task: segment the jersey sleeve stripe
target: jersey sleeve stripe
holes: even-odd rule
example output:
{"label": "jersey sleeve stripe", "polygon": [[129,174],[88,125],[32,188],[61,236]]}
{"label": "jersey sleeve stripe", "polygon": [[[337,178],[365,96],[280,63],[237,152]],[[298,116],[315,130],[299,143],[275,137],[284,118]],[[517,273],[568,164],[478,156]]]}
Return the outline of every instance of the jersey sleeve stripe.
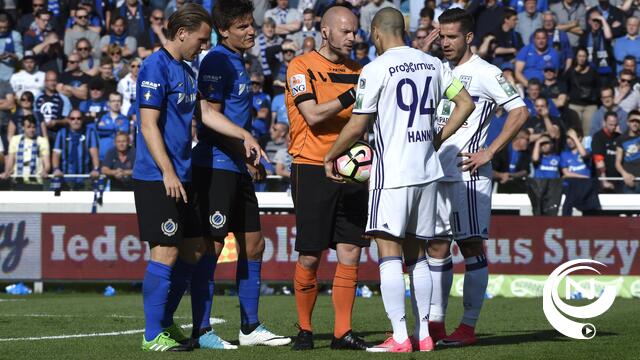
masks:
{"label": "jersey sleeve stripe", "polygon": [[333,83],[352,84],[356,85],[359,77],[359,74],[349,74],[331,73],[327,73],[327,74]]}
{"label": "jersey sleeve stripe", "polygon": [[302,102],[309,100],[316,100],[316,98],[315,94],[309,93],[307,94],[302,94],[294,98],[294,101],[295,105],[299,105]]}
{"label": "jersey sleeve stripe", "polygon": [[139,107],[142,108],[147,108],[157,110],[161,111],[161,107],[152,105],[144,104],[140,104]]}
{"label": "jersey sleeve stripe", "polygon": [[512,101],[519,98],[519,96],[514,96],[514,97],[499,105],[499,106],[503,106]]}
{"label": "jersey sleeve stripe", "polygon": [[351,112],[354,114],[371,114],[376,113],[377,110],[365,111],[367,110],[355,110]]}

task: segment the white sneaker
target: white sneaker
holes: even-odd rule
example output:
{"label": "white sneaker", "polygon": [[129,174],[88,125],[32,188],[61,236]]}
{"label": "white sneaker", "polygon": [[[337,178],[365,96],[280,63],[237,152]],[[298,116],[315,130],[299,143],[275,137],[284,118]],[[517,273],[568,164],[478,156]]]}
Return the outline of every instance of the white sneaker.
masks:
{"label": "white sneaker", "polygon": [[239,333],[239,344],[242,346],[256,346],[260,345],[267,346],[281,346],[289,344],[291,342],[291,338],[277,335],[268,330],[263,324],[260,324],[253,332],[247,335],[243,334],[241,330]]}

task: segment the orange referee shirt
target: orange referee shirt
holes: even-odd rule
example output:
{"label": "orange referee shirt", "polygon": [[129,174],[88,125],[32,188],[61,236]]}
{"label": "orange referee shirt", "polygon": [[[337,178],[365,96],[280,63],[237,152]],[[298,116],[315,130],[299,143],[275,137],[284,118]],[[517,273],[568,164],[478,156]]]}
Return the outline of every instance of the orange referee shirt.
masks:
{"label": "orange referee shirt", "polygon": [[293,156],[293,163],[304,164],[322,165],[324,157],[336,140],[343,127],[349,120],[352,112],[352,106],[342,110],[334,118],[326,120],[314,126],[309,126],[296,105],[303,101],[314,100],[318,103],[324,103],[335,99],[341,94],[356,85],[362,67],[350,58],[341,63],[334,63],[324,57],[315,50],[292,59],[287,69],[286,100],[290,125],[290,133],[291,139],[288,152]]}

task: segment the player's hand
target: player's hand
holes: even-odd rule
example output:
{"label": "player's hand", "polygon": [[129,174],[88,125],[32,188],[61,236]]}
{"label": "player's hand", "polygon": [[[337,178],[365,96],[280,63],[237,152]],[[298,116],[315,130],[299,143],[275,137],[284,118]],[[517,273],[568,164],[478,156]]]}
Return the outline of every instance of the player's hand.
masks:
{"label": "player's hand", "polygon": [[93,179],[97,179],[100,175],[100,173],[96,170],[92,170],[90,173],[90,177]]}
{"label": "player's hand", "polygon": [[458,155],[465,158],[459,165],[462,171],[468,171],[473,174],[482,166],[487,163],[490,162],[493,156],[490,152],[485,149],[482,149],[477,152],[473,153],[462,153]]}
{"label": "player's hand", "polygon": [[187,195],[182,184],[180,180],[177,176],[174,171],[167,171],[163,176],[163,181],[166,191],[166,195],[169,197],[175,198],[176,202],[177,202],[182,198],[186,204],[187,202]]}
{"label": "player's hand", "polygon": [[332,160],[325,159],[324,161],[325,173],[326,177],[333,181],[337,182],[342,183],[344,182],[344,178],[340,175],[337,172],[335,168],[334,163]]}
{"label": "player's hand", "polygon": [[500,184],[504,184],[508,182],[510,179],[509,173],[501,173],[497,175]]}
{"label": "player's hand", "polygon": [[624,175],[623,173],[624,182],[627,187],[634,188],[635,186],[635,176],[629,173],[625,173]]}
{"label": "player's hand", "polygon": [[63,177],[64,174],[63,173],[60,169],[56,169],[55,171],[54,169],[53,176],[56,177]]}
{"label": "player's hand", "polygon": [[431,47],[436,40],[439,36],[440,29],[439,28],[435,28],[428,34],[424,41],[424,45],[422,49],[421,50],[425,52],[426,52],[430,51]]}
{"label": "player's hand", "polygon": [[253,136],[247,133],[244,139],[243,144],[245,148],[246,158],[252,160],[254,166],[258,166],[260,162],[261,157],[264,157],[268,162],[269,160],[265,153],[260,146]]}
{"label": "player's hand", "polygon": [[569,128],[567,131],[567,136],[575,140],[577,139],[577,133],[574,128]]}
{"label": "player's hand", "polygon": [[255,166],[251,164],[247,164],[247,168],[254,182],[258,182],[264,180],[267,176],[265,167],[264,167],[261,163],[256,166]]}
{"label": "player's hand", "polygon": [[9,178],[9,173],[5,172],[1,173],[0,174],[0,179],[4,180],[8,178]]}

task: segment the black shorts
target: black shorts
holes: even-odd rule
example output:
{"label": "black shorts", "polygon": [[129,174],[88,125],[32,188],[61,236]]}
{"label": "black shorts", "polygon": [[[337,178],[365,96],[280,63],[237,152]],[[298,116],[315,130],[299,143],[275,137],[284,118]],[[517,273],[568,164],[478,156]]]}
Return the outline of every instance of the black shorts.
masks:
{"label": "black shorts", "polygon": [[296,217],[296,224],[297,228],[295,250],[310,252],[322,251],[330,248],[335,249],[337,243],[353,244],[362,247],[368,247],[371,241],[363,237],[367,219],[368,191],[366,185],[360,184],[342,184],[334,182],[326,178],[323,165],[292,164],[292,193]]}
{"label": "black shorts", "polygon": [[177,202],[166,195],[166,190],[163,181],[146,181],[133,179],[135,204],[141,241],[148,241],[151,247],[158,245],[178,245],[183,238],[200,237],[200,227],[199,219],[193,206],[193,196],[190,183],[183,183],[187,196],[188,204],[181,200]]}
{"label": "black shorts", "polygon": [[193,166],[193,185],[196,195],[196,207],[200,217],[201,229],[202,236],[210,237],[222,242],[229,232],[245,233],[261,231],[258,203],[253,183],[249,175],[225,170],[213,169]]}

